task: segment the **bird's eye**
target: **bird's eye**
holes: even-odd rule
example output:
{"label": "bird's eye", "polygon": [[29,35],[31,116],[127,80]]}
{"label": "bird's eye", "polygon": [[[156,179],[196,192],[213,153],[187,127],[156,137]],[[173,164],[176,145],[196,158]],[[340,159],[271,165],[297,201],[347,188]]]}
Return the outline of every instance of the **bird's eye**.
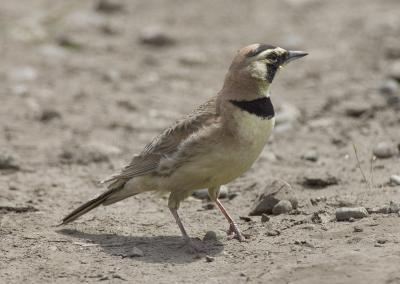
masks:
{"label": "bird's eye", "polygon": [[272,53],[268,55],[267,58],[269,60],[273,62],[276,62],[278,58],[277,54],[276,53]]}

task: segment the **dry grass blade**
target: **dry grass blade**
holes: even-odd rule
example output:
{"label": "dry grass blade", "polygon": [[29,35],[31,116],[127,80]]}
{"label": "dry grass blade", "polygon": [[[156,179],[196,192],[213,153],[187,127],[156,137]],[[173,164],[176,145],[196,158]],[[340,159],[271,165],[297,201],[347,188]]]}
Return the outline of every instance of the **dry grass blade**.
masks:
{"label": "dry grass blade", "polygon": [[[356,159],[357,161],[357,165],[360,170],[362,176],[364,181],[367,185],[369,190],[372,190],[372,188],[371,184],[367,179],[361,166],[360,159],[359,161],[358,151],[356,146],[353,142],[353,147],[355,154]],[[372,165],[371,166],[372,168]]]}

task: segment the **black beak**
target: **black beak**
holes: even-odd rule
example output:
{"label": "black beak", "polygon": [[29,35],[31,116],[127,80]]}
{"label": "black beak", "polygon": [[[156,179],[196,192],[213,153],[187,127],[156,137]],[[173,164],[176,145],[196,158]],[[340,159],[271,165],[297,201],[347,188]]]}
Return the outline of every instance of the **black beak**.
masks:
{"label": "black beak", "polygon": [[284,64],[286,64],[290,62],[303,57],[307,55],[308,55],[308,53],[301,51],[288,51],[288,53],[284,62]]}

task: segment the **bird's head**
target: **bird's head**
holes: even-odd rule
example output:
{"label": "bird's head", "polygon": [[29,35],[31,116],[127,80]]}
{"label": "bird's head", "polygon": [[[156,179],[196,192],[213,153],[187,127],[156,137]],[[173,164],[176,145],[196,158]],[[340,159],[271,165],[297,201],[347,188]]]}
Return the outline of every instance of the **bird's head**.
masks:
{"label": "bird's head", "polygon": [[291,51],[275,46],[264,44],[252,44],[239,50],[234,59],[229,69],[226,79],[225,84],[232,84],[238,87],[238,83],[249,89],[256,87],[264,91],[268,89],[278,71],[288,63],[307,55],[307,53],[300,51]]}

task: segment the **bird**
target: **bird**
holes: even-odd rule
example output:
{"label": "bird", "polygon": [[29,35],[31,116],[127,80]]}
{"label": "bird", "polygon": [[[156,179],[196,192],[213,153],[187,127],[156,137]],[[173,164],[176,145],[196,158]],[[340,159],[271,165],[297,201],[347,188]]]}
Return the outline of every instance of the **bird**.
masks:
{"label": "bird", "polygon": [[185,244],[192,252],[198,249],[191,240],[178,214],[179,204],[196,190],[206,188],[211,201],[215,203],[229,223],[228,238],[246,241],[244,236],[231,216],[218,198],[221,186],[244,174],[250,168],[260,155],[271,134],[275,124],[275,112],[271,99],[270,87],[278,72],[291,61],[307,56],[305,51],[291,51],[274,45],[255,43],[238,50],[226,74],[222,88],[217,94],[190,113],[174,123],[151,141],[139,154],[134,155],[130,162],[117,173],[100,182],[106,185],[108,190],[74,210],[63,219],[60,225],[67,224],[100,205],[106,206],[144,192],[155,192],[161,194],[169,194],[168,206],[181,232]]}

